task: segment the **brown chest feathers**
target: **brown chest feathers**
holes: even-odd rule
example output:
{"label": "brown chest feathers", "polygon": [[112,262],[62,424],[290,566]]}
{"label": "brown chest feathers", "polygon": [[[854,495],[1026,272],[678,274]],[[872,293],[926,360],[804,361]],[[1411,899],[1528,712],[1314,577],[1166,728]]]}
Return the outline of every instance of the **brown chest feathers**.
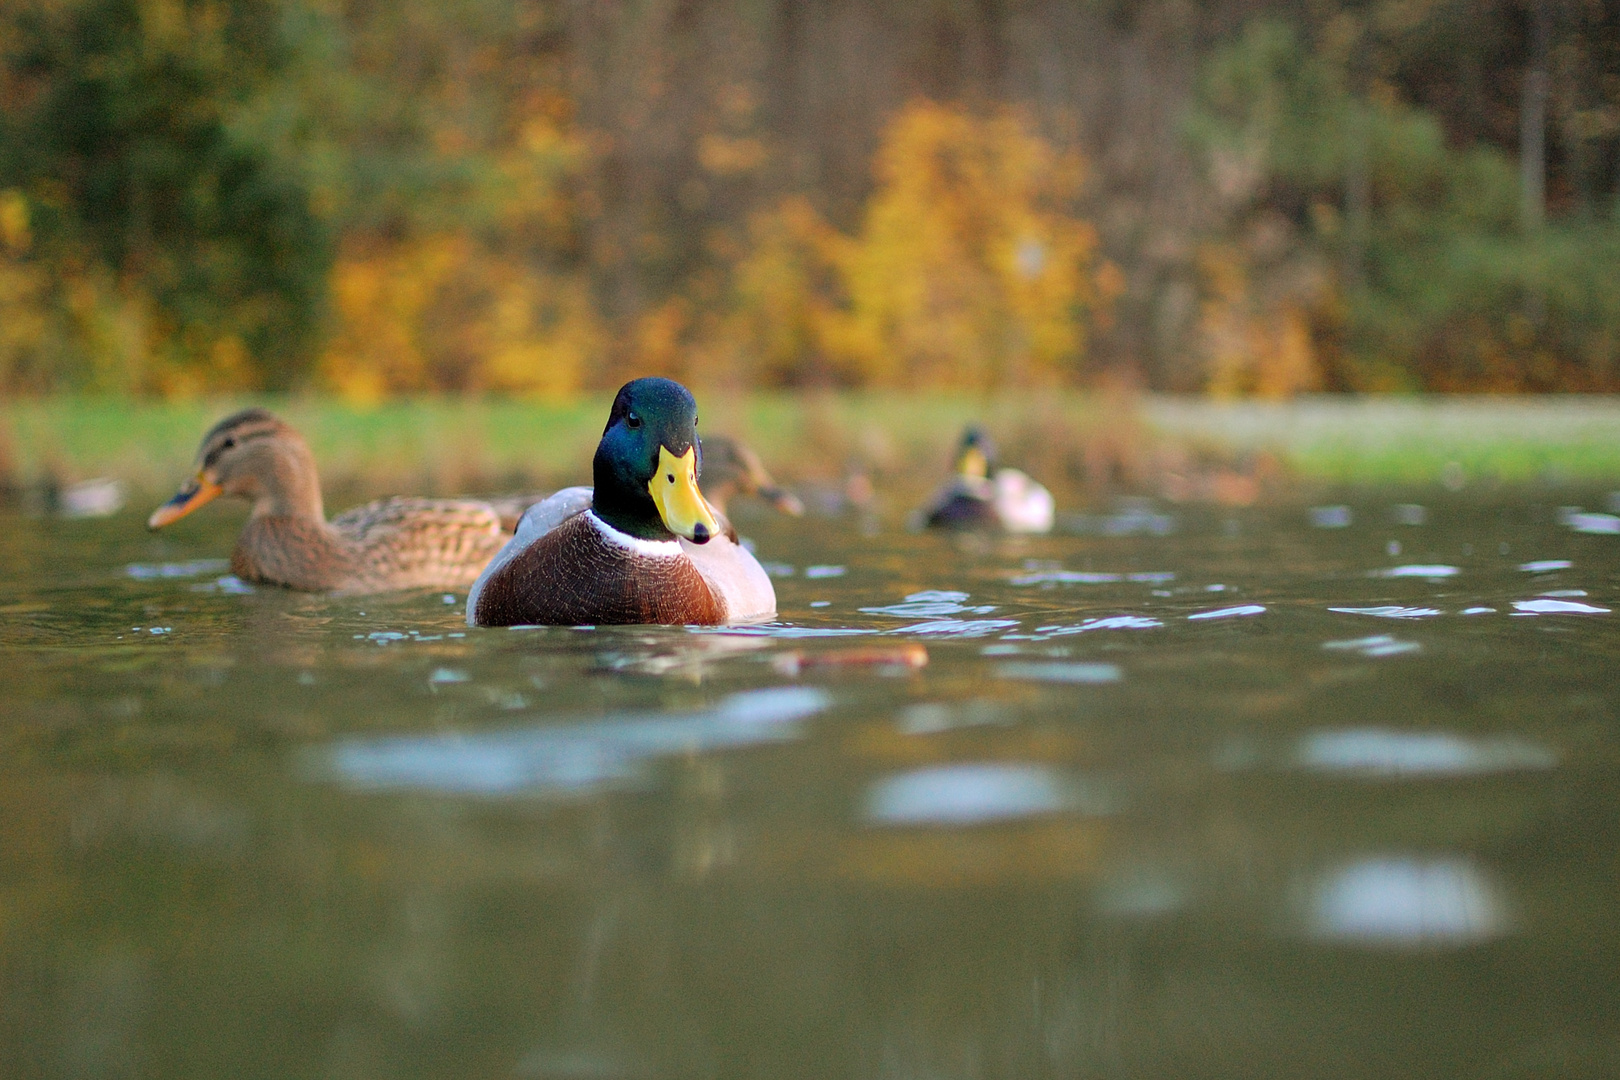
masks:
{"label": "brown chest feathers", "polygon": [[356,571],[355,553],[325,523],[296,517],[266,516],[250,519],[246,524],[233,552],[231,566],[233,573],[244,580],[277,584],[304,591],[328,591],[351,579]]}
{"label": "brown chest feathers", "polygon": [[717,625],[725,621],[725,611],[695,567],[684,555],[661,557],[638,552],[610,541],[582,512],[550,531],[486,579],[477,600],[475,618],[477,625],[494,626],[534,624],[551,625],[660,624],[687,625]]}

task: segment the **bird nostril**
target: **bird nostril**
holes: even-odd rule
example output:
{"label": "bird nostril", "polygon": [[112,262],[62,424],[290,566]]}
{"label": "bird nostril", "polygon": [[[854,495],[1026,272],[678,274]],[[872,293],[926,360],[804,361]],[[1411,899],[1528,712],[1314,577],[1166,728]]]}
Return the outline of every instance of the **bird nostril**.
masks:
{"label": "bird nostril", "polygon": [[667,474],[667,481],[670,483],[675,483],[675,477],[671,474]]}

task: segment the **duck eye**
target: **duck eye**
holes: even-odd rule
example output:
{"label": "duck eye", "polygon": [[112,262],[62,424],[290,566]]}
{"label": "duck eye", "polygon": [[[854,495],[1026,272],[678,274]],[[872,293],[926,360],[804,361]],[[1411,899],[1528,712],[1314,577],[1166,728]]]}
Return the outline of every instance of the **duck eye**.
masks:
{"label": "duck eye", "polygon": [[675,478],[673,474],[666,474],[667,481],[672,484],[675,482]]}
{"label": "duck eye", "polygon": [[641,426],[642,422],[639,416],[632,412],[626,415],[626,422],[629,427],[633,429],[637,429]]}
{"label": "duck eye", "polygon": [[232,449],[236,444],[234,437],[227,437],[222,444],[222,449]]}

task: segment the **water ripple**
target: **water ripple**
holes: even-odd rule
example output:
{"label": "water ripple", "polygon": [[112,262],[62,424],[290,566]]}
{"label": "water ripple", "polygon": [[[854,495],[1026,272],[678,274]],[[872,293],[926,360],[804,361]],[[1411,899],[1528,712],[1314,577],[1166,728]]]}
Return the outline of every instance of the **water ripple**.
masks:
{"label": "water ripple", "polygon": [[1394,606],[1390,605],[1364,608],[1342,607],[1331,607],[1327,610],[1332,612],[1357,614],[1383,618],[1402,619],[1413,619],[1431,617],[1443,614],[1440,610],[1431,608]]}
{"label": "water ripple", "polygon": [[1548,598],[1511,602],[1516,613],[1524,615],[1563,614],[1609,614],[1611,609],[1574,601]]}
{"label": "water ripple", "polygon": [[1389,635],[1378,635],[1356,639],[1323,642],[1323,649],[1348,651],[1375,658],[1413,653],[1421,651],[1421,645],[1417,642],[1401,640]]}
{"label": "water ripple", "polygon": [[657,757],[792,740],[799,735],[799,722],[826,709],[832,701],[824,690],[806,687],[779,687],[732,694],[710,709],[684,713],[654,713],[564,725],[481,733],[349,739],[318,754],[315,770],[352,787],[375,791],[420,789],[458,796],[584,795],[606,784],[632,779],[645,763]]}
{"label": "water ripple", "polygon": [[1370,576],[1385,578],[1413,578],[1436,579],[1451,577],[1460,573],[1460,567],[1441,564],[1417,564],[1397,566],[1371,572]]}
{"label": "water ripple", "polygon": [[962,603],[970,597],[966,592],[939,590],[930,590],[907,595],[904,602],[886,606],[859,608],[863,613],[886,615],[905,618],[940,616],[964,613],[987,614],[997,610],[994,605],[966,606]]}
{"label": "water ripple", "polygon": [[1186,618],[1191,621],[1202,620],[1214,620],[1253,616],[1264,613],[1267,609],[1262,605],[1254,604],[1226,608],[1189,614]]}

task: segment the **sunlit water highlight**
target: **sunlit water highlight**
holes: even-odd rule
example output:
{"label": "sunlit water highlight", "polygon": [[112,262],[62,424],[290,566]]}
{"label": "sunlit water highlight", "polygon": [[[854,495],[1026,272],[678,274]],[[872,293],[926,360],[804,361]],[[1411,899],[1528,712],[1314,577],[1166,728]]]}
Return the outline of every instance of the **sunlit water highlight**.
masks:
{"label": "sunlit water highlight", "polygon": [[[720,1077],[1563,1076],[1568,1062],[1620,1062],[1620,689],[1620,542],[1603,513],[1562,505],[1342,493],[1275,510],[1198,510],[1137,501],[1060,516],[1057,536],[1014,539],[917,535],[836,518],[777,519],[736,508],[777,586],[782,619],[762,627],[468,630],[457,593],[330,599],[243,584],[223,560],[239,518],[209,512],[154,538],[133,512],[93,521],[8,518],[0,535],[0,634],[9,668],[0,699],[0,1077]],[[1600,494],[1557,500],[1614,509]]]}

